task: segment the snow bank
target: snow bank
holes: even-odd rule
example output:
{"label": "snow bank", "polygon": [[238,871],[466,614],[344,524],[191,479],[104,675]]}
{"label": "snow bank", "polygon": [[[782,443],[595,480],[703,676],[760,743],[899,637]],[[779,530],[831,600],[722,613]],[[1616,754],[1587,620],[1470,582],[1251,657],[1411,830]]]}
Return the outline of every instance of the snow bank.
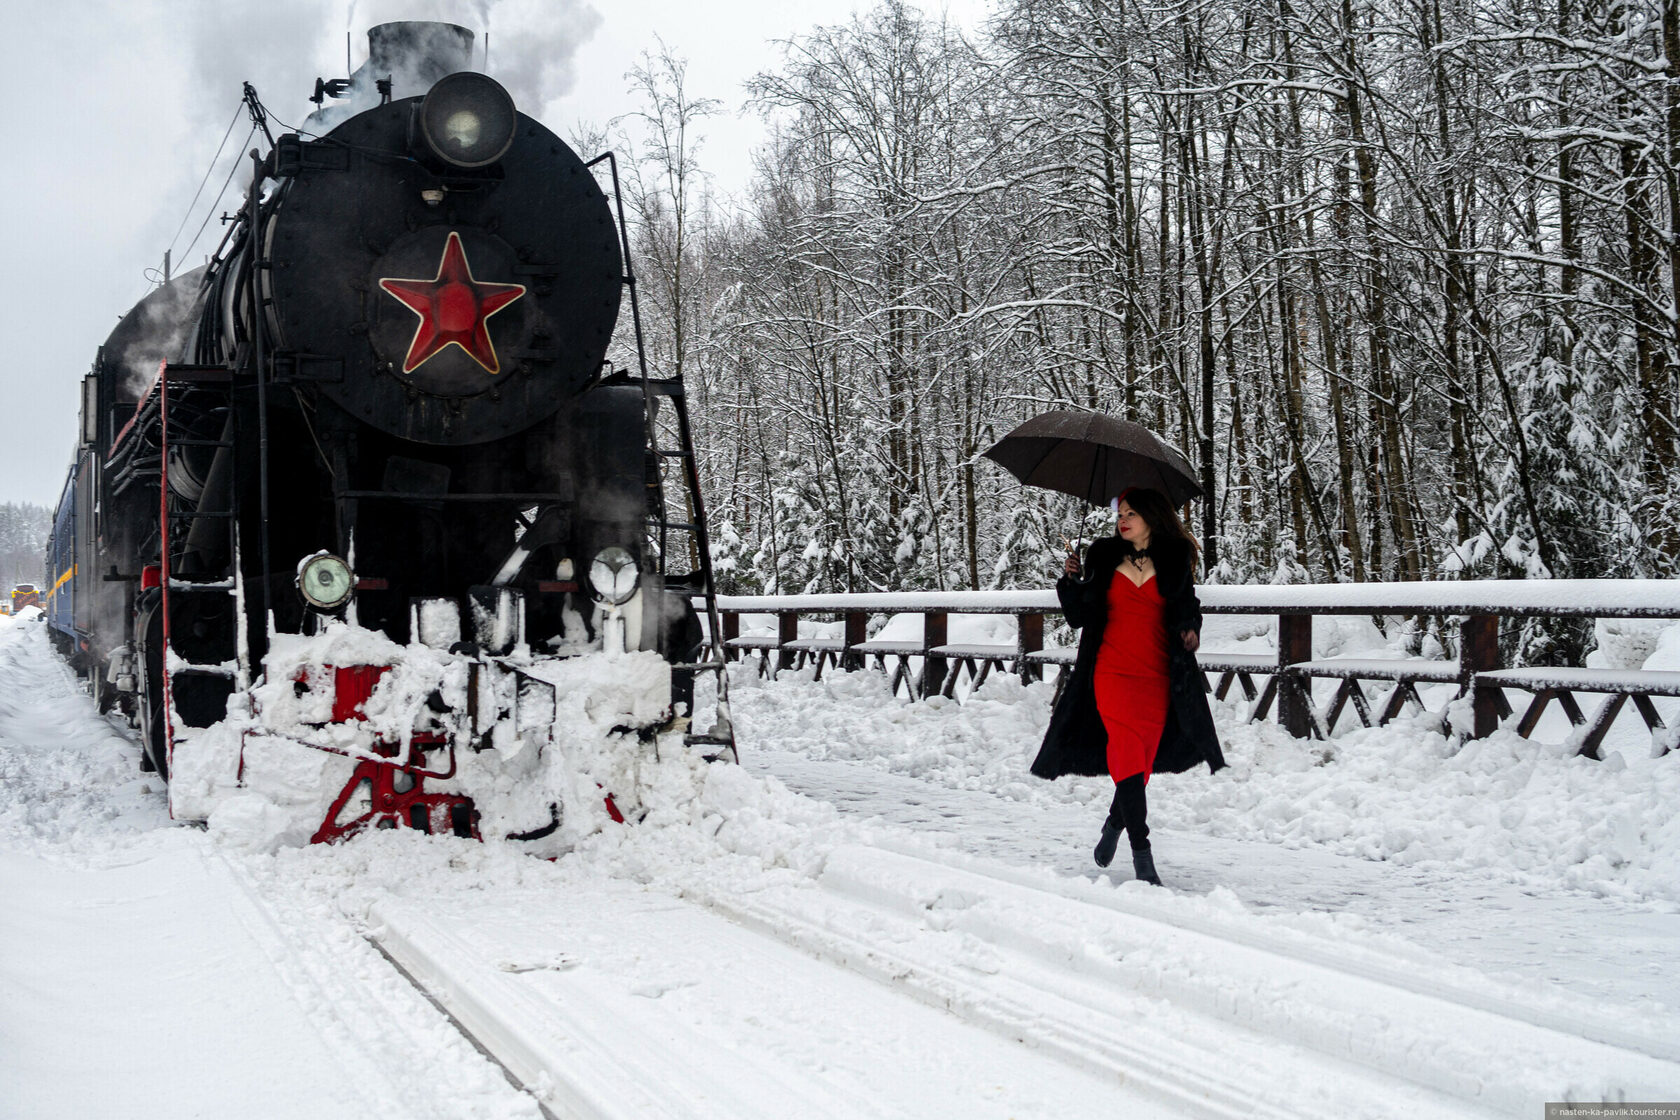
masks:
{"label": "snow bank", "polygon": [[[1368,615],[1324,615],[1313,618],[1312,653],[1315,658],[1354,657],[1403,657],[1408,636],[1399,617],[1388,622],[1389,635],[1385,635]],[[1277,650],[1277,619],[1275,615],[1205,615],[1201,639],[1202,648],[1209,653],[1231,653],[1275,655]]]}
{"label": "snow bank", "polygon": [[1520,883],[1560,886],[1622,897],[1680,901],[1680,827],[1671,810],[1680,789],[1680,755],[1628,764],[1620,754],[1603,763],[1579,757],[1572,746],[1531,741],[1508,730],[1454,748],[1433,729],[1402,724],[1351,732],[1328,744],[1293,740],[1274,725],[1238,723],[1228,709],[1220,727],[1232,768],[1210,781],[1162,781],[1161,821],[1169,827],[1200,828],[1221,836],[1324,848],[1342,854],[1412,865],[1432,864],[1494,871]]}
{"label": "snow bank", "polygon": [[138,772],[139,748],[114,724],[99,715],[62,662],[50,650],[46,626],[17,624],[0,628],[0,784],[0,850],[29,853],[51,850],[59,854],[105,849],[168,820],[154,794],[162,784]]}
{"label": "snow bank", "polygon": [[369,831],[344,844],[278,848],[268,853],[240,851],[246,865],[271,891],[307,898],[306,907],[323,909],[365,925],[375,904],[390,897],[422,900],[490,888],[498,899],[528,888],[548,900],[563,895],[569,884],[597,883],[605,876],[675,893],[752,891],[771,884],[814,882],[834,844],[870,842],[876,833],[870,826],[843,820],[833,807],[795,794],[773,778],[757,778],[734,764],[710,763],[682,746],[645,753],[633,764],[635,805],[627,805],[632,824],[609,823],[602,809],[596,829],[570,837],[566,849],[553,861],[532,858],[527,844],[490,838],[482,843],[403,830]]}
{"label": "snow bank", "polygon": [[[1578,757],[1568,746],[1526,740],[1509,731],[1456,747],[1420,719],[1349,732],[1328,743],[1293,739],[1274,724],[1246,724],[1241,703],[1215,703],[1215,717],[1230,768],[1210,777],[1205,768],[1152,778],[1151,825],[1413,865],[1482,869],[1520,884],[1579,889],[1616,897],[1680,903],[1680,759],[1680,751],[1656,758],[1629,749],[1600,762]],[[843,760],[955,789],[988,791],[1015,800],[1105,807],[1113,787],[1103,778],[1042,782],[1027,773],[1048,719],[1051,683],[1023,685],[1012,676],[995,677],[963,705],[939,698],[911,703],[890,696],[879,672],[831,673],[813,683],[809,670],[761,680],[749,669],[732,678],[732,701],[744,752],[760,741],[814,759]],[[1680,630],[1651,657],[1680,659]]]}
{"label": "snow bank", "polygon": [[[672,966],[662,914],[674,893],[716,903],[760,891],[787,905],[805,894],[819,912],[846,882],[874,887],[879,852],[905,846],[904,832],[849,816],[736,766],[706,763],[681,745],[607,733],[580,759],[573,801],[580,818],[555,862],[530,858],[528,846],[492,838],[484,844],[402,830],[367,833],[344,845],[273,849],[253,842],[279,829],[274,804],[227,798],[208,832],[167,826],[158,793],[134,773],[137,748],[91,710],[35,626],[0,631],[0,857],[36,849],[57,859],[95,845],[106,861],[156,870],[148,846],[215,866],[216,889],[169,917],[187,930],[233,895],[254,899],[229,922],[249,928],[339,1057],[401,1072],[424,1067],[419,1105],[372,1081],[384,1115],[503,1117],[529,1114],[529,1101],[496,1088],[497,1079],[364,943],[379,902],[447,900],[453,911],[511,927],[541,927],[542,906],[568,908],[587,922],[607,880],[628,910],[644,903],[623,882],[645,885],[655,936],[614,948],[646,974],[632,994],[654,1000],[702,973],[703,965]],[[1506,734],[1453,752],[1439,735],[1404,725],[1320,744],[1293,741],[1270,726],[1247,727],[1224,707],[1217,713],[1233,768],[1220,775],[1161,776],[1152,785],[1157,824],[1391,860],[1493,868],[1519,881],[1672,901],[1680,839],[1661,810],[1679,791],[1673,757],[1599,765]],[[1002,937],[974,921],[994,915],[1012,947],[1036,937],[1030,955],[1061,979],[1122,965],[1132,986],[1223,977],[1224,962],[1170,955],[1158,939],[1132,947],[1109,938],[1140,911],[1179,924],[1347,961],[1381,957],[1394,969],[1443,972],[1417,945],[1388,943],[1347,914],[1253,914],[1227,889],[1200,896],[987,865],[984,884],[923,866],[885,897],[908,920],[856,927],[862,943],[995,975]],[[879,673],[786,674],[770,683],[743,665],[732,675],[734,709],[746,753],[759,744],[1055,808],[1108,799],[1106,781],[1039,782],[1025,773],[1046,719],[1050,686],[1000,677],[967,703],[895,701]],[[165,1009],[187,1021],[206,994],[264,1013],[236,975],[213,992],[190,980],[167,987]],[[570,688],[549,718],[585,737],[624,706]],[[1349,1038],[1402,1065],[1411,1055],[1379,1016],[1353,1025]],[[1092,907],[1075,923],[1040,908],[1044,899],[997,885],[1006,879]],[[604,776],[638,823],[608,825],[592,778]],[[170,1046],[169,1086],[191,1085],[203,1051]],[[634,684],[635,662],[579,663],[565,670]],[[812,1069],[843,1056],[827,1034],[807,1036]],[[499,961],[510,973],[570,964],[558,954]],[[217,1075],[248,1085],[253,1067],[234,1064]],[[67,986],[72,959],[36,987]],[[1234,1015],[1255,989],[1226,986]],[[1144,1011],[1175,1023],[1173,1006],[1159,998]],[[130,912],[78,906],[96,922]],[[1601,950],[1608,956],[1649,944],[1624,939]],[[399,712],[406,692],[397,687],[380,702]],[[1285,999],[1266,1008],[1303,1023]],[[92,1069],[89,1082],[117,1084],[109,1070]],[[1680,655],[1662,643],[1651,657]]]}
{"label": "snow bank", "polygon": [[[256,852],[308,843],[363,760],[378,759],[377,743],[405,745],[417,730],[442,735],[455,749],[427,752],[425,792],[466,795],[474,801],[482,836],[499,837],[559,826],[526,848],[538,855],[554,855],[609,821],[602,790],[612,793],[622,809],[643,804],[642,760],[649,754],[685,752],[679,735],[644,742],[637,732],[662,722],[670,707],[670,665],[653,652],[587,654],[565,659],[514,657],[481,666],[474,687],[467,659],[418,644],[402,646],[377,633],[333,623],[317,636],[279,635],[270,650],[265,677],[230,702],[228,718],[210,729],[178,734],[170,796],[176,817],[205,821],[222,842]],[[362,707],[362,719],[333,723],[335,666],[388,666]],[[479,724],[468,728],[468,688],[477,687]],[[342,824],[370,806],[353,799],[339,814]]]}
{"label": "snow bank", "polygon": [[1623,670],[1641,668],[1656,649],[1663,634],[1669,631],[1680,633],[1680,629],[1667,622],[1635,619],[1602,618],[1595,620],[1596,648],[1587,655],[1585,663],[1587,667]]}

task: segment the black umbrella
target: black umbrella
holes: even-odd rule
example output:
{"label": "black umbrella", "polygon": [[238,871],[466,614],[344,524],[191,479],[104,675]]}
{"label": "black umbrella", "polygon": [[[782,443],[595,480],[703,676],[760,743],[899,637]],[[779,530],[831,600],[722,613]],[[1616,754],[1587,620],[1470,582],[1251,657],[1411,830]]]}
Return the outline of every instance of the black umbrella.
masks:
{"label": "black umbrella", "polygon": [[1024,484],[1056,490],[1104,506],[1131,487],[1157,489],[1176,507],[1203,493],[1185,456],[1141,425],[1102,414],[1056,410],[1039,415],[1023,423],[982,454],[1008,469]]}

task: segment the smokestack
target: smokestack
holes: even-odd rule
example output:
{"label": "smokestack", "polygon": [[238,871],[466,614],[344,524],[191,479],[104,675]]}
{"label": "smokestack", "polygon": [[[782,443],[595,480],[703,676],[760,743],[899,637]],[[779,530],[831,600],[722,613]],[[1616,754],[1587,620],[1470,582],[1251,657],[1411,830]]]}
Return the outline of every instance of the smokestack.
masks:
{"label": "smokestack", "polygon": [[378,83],[391,77],[390,97],[397,99],[426,94],[437,81],[451,74],[472,69],[475,55],[475,34],[463,26],[440,22],[402,21],[377,25],[369,29],[369,57],[352,75],[347,92],[332,94],[337,100],[310,114],[303,127],[316,132],[327,132],[349,118],[382,103]]}
{"label": "smokestack", "polygon": [[438,22],[403,21],[377,25],[369,29],[369,57],[358,77],[366,76],[367,85],[371,87],[373,79],[391,75],[393,79],[392,97],[399,98],[424,94],[439,80],[447,75],[472,68],[474,32],[462,26]]}

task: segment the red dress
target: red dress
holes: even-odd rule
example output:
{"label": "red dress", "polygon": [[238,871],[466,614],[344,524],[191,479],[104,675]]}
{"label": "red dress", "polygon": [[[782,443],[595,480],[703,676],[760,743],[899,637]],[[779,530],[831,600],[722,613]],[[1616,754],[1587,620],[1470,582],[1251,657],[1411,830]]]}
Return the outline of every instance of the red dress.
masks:
{"label": "red dress", "polygon": [[1164,616],[1164,603],[1152,574],[1140,588],[1118,568],[1109,585],[1107,620],[1095,667],[1094,684],[1096,704],[1108,735],[1107,764],[1112,778],[1117,782],[1141,772],[1148,781],[1167,717],[1169,688],[1167,635]]}

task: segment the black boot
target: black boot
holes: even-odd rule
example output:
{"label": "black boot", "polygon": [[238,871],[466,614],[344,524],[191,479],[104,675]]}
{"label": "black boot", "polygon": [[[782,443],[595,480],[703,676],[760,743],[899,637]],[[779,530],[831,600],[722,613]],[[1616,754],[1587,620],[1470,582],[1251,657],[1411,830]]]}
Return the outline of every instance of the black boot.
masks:
{"label": "black boot", "polygon": [[[1163,886],[1155,868],[1152,857],[1152,850],[1146,847],[1139,849],[1133,849],[1132,853],[1135,876],[1139,881],[1143,881],[1156,886]],[[1107,834],[1105,830],[1105,839]]]}
{"label": "black boot", "polygon": [[1093,853],[1094,860],[1098,866],[1105,868],[1109,866],[1115,854],[1119,838],[1122,830],[1120,826],[1105,822],[1098,842]]}

